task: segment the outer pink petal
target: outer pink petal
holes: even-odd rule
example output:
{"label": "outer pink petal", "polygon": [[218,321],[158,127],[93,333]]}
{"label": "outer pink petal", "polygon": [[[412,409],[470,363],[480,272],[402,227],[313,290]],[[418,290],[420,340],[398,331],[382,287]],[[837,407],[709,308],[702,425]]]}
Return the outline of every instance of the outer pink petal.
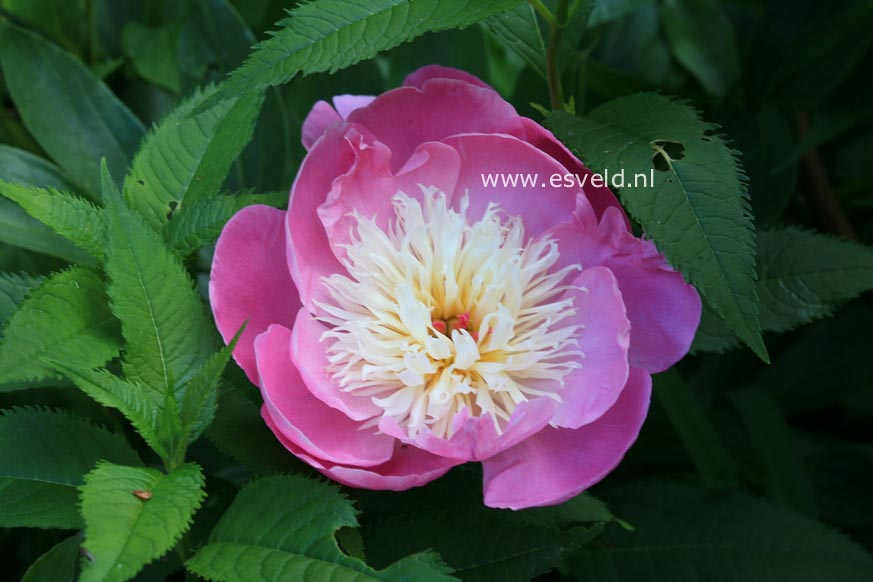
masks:
{"label": "outer pink petal", "polygon": [[630,364],[657,373],[670,367],[686,354],[694,337],[701,315],[701,300],[696,290],[684,280],[683,276],[670,267],[651,241],[638,239],[625,229],[623,214],[612,208],[606,210],[599,222],[593,217],[593,211],[587,201],[580,197],[577,210],[571,219],[549,232],[558,242],[561,258],[557,268],[566,264],[580,263],[585,267],[603,265],[612,270],[618,280],[632,327],[629,357]]}
{"label": "outer pink petal", "polygon": [[384,417],[380,420],[379,429],[383,432],[436,455],[464,461],[480,460],[488,458],[511,447],[543,429],[554,415],[558,405],[553,399],[542,397],[519,404],[514,411],[508,424],[499,435],[496,430],[491,416],[469,417],[467,409],[462,409],[453,420],[454,434],[449,440],[435,435],[427,428],[410,439],[406,430],[391,417]]}
{"label": "outer pink petal", "polygon": [[382,409],[373,404],[371,399],[353,395],[340,390],[327,371],[328,363],[325,351],[325,345],[321,340],[321,336],[326,330],[325,326],[314,319],[304,308],[298,312],[291,336],[291,357],[294,365],[299,372],[308,390],[323,403],[342,412],[346,416],[358,422],[382,413]]}
{"label": "outer pink petal", "polygon": [[651,392],[651,378],[644,370],[632,369],[628,382],[616,404],[596,422],[577,429],[547,428],[513,448],[483,462],[484,478],[484,498],[486,506],[516,509],[562,503],[599,481],[617,466],[638,435],[648,409]]}
{"label": "outer pink petal", "polygon": [[617,281],[611,270],[602,267],[593,267],[583,271],[573,282],[574,289],[567,292],[574,300],[576,314],[567,324],[581,324],[586,327],[578,335],[579,348],[586,354],[582,367],[565,376],[565,385],[560,394],[563,401],[551,422],[555,425],[566,428],[576,428],[595,421],[614,405],[627,381],[629,372],[628,357],[631,329]]}
{"label": "outer pink petal", "polygon": [[325,101],[321,100],[316,102],[304,120],[302,127],[302,134],[301,139],[302,143],[307,150],[310,150],[315,142],[324,134],[328,127],[336,123],[339,123],[342,119],[335,109]]}
{"label": "outer pink petal", "polygon": [[423,485],[443,475],[451,468],[462,463],[456,460],[435,456],[414,447],[396,443],[393,456],[389,461],[381,465],[369,467],[358,467],[335,464],[313,456],[302,449],[280,432],[267,410],[263,407],[262,415],[266,423],[286,448],[302,460],[326,476],[347,486],[371,489],[400,491]]}
{"label": "outer pink petal", "polygon": [[420,68],[407,76],[403,82],[403,86],[409,86],[422,89],[425,83],[432,79],[452,79],[466,82],[472,85],[494,91],[488,84],[476,77],[462,70],[454,68],[437,65],[429,65]]}
{"label": "outer pink petal", "polygon": [[413,87],[401,87],[382,94],[366,107],[354,111],[349,117],[349,121],[360,124],[368,129],[376,139],[386,145],[392,153],[391,168],[395,171],[402,167],[420,144],[431,141],[440,141],[450,136],[468,133],[504,133],[522,137],[526,134],[521,120],[513,107],[492,90],[471,84],[466,81],[439,78],[426,81],[421,89]]}
{"label": "outer pink petal", "polygon": [[[565,220],[575,210],[576,190],[561,187],[555,188],[549,184],[549,176],[556,173],[562,174],[566,171],[559,163],[530,144],[514,137],[503,135],[468,134],[447,138],[443,142],[457,150],[461,158],[461,172],[457,185],[459,192],[469,192],[470,210],[468,216],[473,219],[479,219],[489,204],[496,201],[508,215],[520,215],[523,219],[526,235],[535,236]],[[496,187],[486,186],[482,174],[504,174],[511,177],[521,174],[535,175],[536,181],[534,185],[518,183],[514,186],[501,184]]]}
{"label": "outer pink petal", "polygon": [[328,300],[327,291],[320,278],[346,271],[333,254],[325,232],[316,210],[325,200],[335,178],[344,174],[350,169],[355,158],[351,145],[345,138],[347,127],[341,123],[333,126],[316,142],[303,162],[291,191],[286,222],[286,233],[287,259],[292,278],[304,305],[312,311],[312,300]]}
{"label": "outer pink petal", "polygon": [[[593,173],[590,169],[586,168],[552,133],[541,125],[528,118],[521,118],[525,133],[525,140],[555,159],[565,167],[565,173],[578,175],[580,181],[586,180],[584,191],[599,218],[607,208],[613,207],[621,212],[627,229],[630,230],[630,224],[618,200],[609,188],[592,186],[590,177]],[[589,176],[587,180],[582,176]]]}
{"label": "outer pink petal", "polygon": [[347,137],[355,153],[355,161],[348,172],[334,181],[326,201],[318,209],[318,214],[324,226],[334,253],[340,259],[344,259],[346,252],[344,246],[350,242],[350,233],[355,232],[357,223],[352,212],[369,219],[374,218],[383,231],[388,231],[389,222],[396,218],[392,198],[400,191],[417,200],[422,200],[421,186],[436,186],[450,197],[455,190],[459,172],[460,160],[456,150],[444,144],[431,142],[420,145],[402,168],[394,174],[391,169],[392,154],[384,144],[376,142],[352,128]]}
{"label": "outer pink petal", "polygon": [[351,95],[345,94],[334,96],[332,100],[335,108],[342,120],[346,120],[354,110],[367,106],[375,99],[375,96],[363,95]]}
{"label": "outer pink petal", "polygon": [[394,439],[386,435],[377,434],[374,429],[360,430],[360,423],[353,421],[341,412],[326,405],[309,391],[291,359],[291,330],[279,325],[273,325],[256,339],[255,347],[261,391],[264,401],[264,407],[268,410],[276,430],[308,453],[331,462],[367,466],[375,466],[386,462],[391,458],[394,446]]}
{"label": "outer pink petal", "polygon": [[216,244],[209,285],[210,303],[218,329],[226,343],[230,341],[244,322],[248,320],[247,326],[234,351],[234,358],[253,383],[257,383],[254,343],[256,337],[274,323],[290,327],[301,304],[285,263],[285,212],[267,206],[255,205],[242,209],[225,226]]}

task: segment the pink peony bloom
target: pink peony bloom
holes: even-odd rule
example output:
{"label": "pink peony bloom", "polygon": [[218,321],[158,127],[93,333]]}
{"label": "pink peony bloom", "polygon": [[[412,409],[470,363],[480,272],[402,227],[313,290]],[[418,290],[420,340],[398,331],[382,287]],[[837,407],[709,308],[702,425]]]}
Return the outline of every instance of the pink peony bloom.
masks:
{"label": "pink peony bloom", "polygon": [[430,65],[411,74],[402,87],[376,97],[340,96],[314,106],[303,127],[303,143],[309,150],[292,189],[288,212],[262,206],[246,207],[227,224],[217,244],[209,289],[218,330],[228,342],[245,319],[250,321],[233,355],[263,395],[262,417],[287,449],[328,477],[353,487],[400,490],[428,483],[460,463],[481,461],[486,505],[514,509],[559,503],[573,497],[611,472],[637,437],[649,406],[652,373],[667,369],[687,352],[701,315],[700,297],[648,242],[634,237],[622,208],[607,188],[483,188],[481,173],[588,174],[588,170],[542,126],[520,115],[490,87],[465,72]]}

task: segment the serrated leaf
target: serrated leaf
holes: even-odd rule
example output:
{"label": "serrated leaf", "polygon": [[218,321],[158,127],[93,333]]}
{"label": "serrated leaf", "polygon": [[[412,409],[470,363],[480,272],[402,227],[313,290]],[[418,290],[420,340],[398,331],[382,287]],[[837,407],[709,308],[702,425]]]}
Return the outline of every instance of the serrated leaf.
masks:
{"label": "serrated leaf", "polygon": [[635,172],[654,176],[654,186],[626,185],[618,191],[623,203],[673,265],[677,267],[758,356],[767,361],[768,357],[760,332],[755,281],[755,239],[748,196],[743,184],[742,171],[733,153],[715,133],[717,127],[701,120],[695,110],[680,102],[655,94],[643,93],[614,100],[594,109],[583,119],[561,112],[553,112],[546,124],[595,171],[615,173],[624,169],[633,185]]}
{"label": "serrated leaf", "polygon": [[163,229],[164,239],[182,256],[186,256],[215,241],[228,220],[241,209],[252,204],[264,204],[272,206],[279,206],[287,203],[288,194],[284,192],[265,194],[245,194],[220,196],[196,202],[166,224]]}
{"label": "serrated leaf", "polygon": [[514,52],[530,65],[532,69],[546,79],[546,50],[535,12],[529,3],[525,2],[520,4],[512,10],[500,13],[492,16],[483,21],[485,28],[492,34],[506,47]]}
{"label": "serrated leaf", "polygon": [[[193,515],[205,497],[203,474],[196,464],[185,464],[166,474],[154,469],[124,466],[102,462],[85,477],[85,483],[81,488],[81,510],[85,523],[85,540],[82,546],[91,556],[82,560],[81,582],[120,582],[132,578],[143,566],[165,554],[189,527]],[[134,494],[135,490],[151,493],[149,499],[142,499]]]}
{"label": "serrated leaf", "polygon": [[75,195],[49,188],[40,188],[11,183],[0,180],[0,194],[15,202],[30,215],[73,243],[96,259],[101,260],[104,250],[105,222],[99,209],[86,200]]}
{"label": "serrated leaf", "polygon": [[145,131],[141,123],[119,99],[78,59],[35,34],[6,22],[0,29],[0,60],[9,92],[25,125],[41,147],[88,192],[96,196],[100,191],[100,175],[97,161],[104,155],[112,173],[117,176],[125,174],[130,160]]}
{"label": "serrated leaf", "polygon": [[[873,249],[867,246],[794,227],[763,231],[758,234],[758,275],[757,288],[760,299],[760,318],[762,331],[783,332],[832,314],[837,307],[873,287]],[[699,328],[692,347],[694,351],[723,351],[736,345],[737,341],[730,329],[712,311],[705,308]]]}
{"label": "serrated leaf", "polygon": [[188,569],[201,577],[221,582],[251,582],[312,579],[360,581],[371,580],[454,580],[433,555],[421,554],[410,556],[381,571],[374,570],[361,561],[340,552],[335,536],[336,531],[343,527],[357,527],[354,507],[334,486],[297,476],[279,476],[260,479],[243,488],[210,535],[209,543],[187,562]]}
{"label": "serrated leaf", "polygon": [[45,278],[22,273],[18,274],[12,273],[0,273],[0,327],[3,327],[8,318],[30,293],[40,286],[43,282]]}
{"label": "serrated leaf", "polygon": [[120,348],[116,321],[109,310],[103,282],[97,272],[85,267],[74,267],[56,274],[48,279],[24,301],[6,323],[0,348],[0,384],[46,378],[53,375],[53,369],[41,360],[47,358],[87,368],[99,366],[116,356]]}
{"label": "serrated leaf", "polygon": [[187,382],[201,363],[213,353],[215,345],[213,327],[206,315],[202,303],[189,275],[172,252],[166,248],[159,235],[145,224],[121,198],[108,176],[104,172],[108,239],[106,269],[110,280],[108,289],[112,311],[120,320],[126,344],[123,363],[126,377],[163,396]]}
{"label": "serrated leaf", "polygon": [[20,207],[8,200],[0,197],[0,242],[38,253],[54,257],[70,263],[87,264],[95,262],[90,256],[40,222],[28,216]]}
{"label": "serrated leaf", "polygon": [[286,82],[299,73],[332,72],[373,56],[382,51],[413,39],[425,33],[464,27],[516,6],[519,0],[316,0],[299,6],[289,12],[289,17],[277,24],[282,28],[256,47],[244,64],[223,83],[215,97],[207,101],[207,106],[220,99],[227,99],[248,91],[257,91]]}
{"label": "serrated leaf", "polygon": [[82,539],[82,534],[76,534],[55,545],[33,563],[28,569],[21,582],[74,582],[75,578],[76,563],[79,556],[79,550]]}
{"label": "serrated leaf", "polygon": [[33,408],[19,408],[3,411],[0,415],[0,527],[76,528],[81,526],[77,503],[77,486],[83,482],[83,477],[100,459],[129,464],[140,464],[139,458],[123,438],[93,424],[87,420],[62,412]]}
{"label": "serrated leaf", "polygon": [[432,513],[421,513],[408,517],[381,520],[365,530],[365,541],[370,559],[378,565],[387,560],[432,548],[455,570],[455,574],[466,582],[499,580],[509,582],[522,582],[530,580],[553,569],[569,550],[581,547],[600,533],[602,526],[578,526],[561,529],[550,525],[530,523],[512,512],[488,509],[481,506],[477,508],[465,508]]}
{"label": "serrated leaf", "polygon": [[823,580],[859,581],[868,579],[873,566],[873,557],[858,545],[834,530],[803,516],[737,492],[706,492],[675,484],[663,483],[645,483],[626,488],[611,506],[635,525],[635,532],[624,532],[615,527],[605,535],[604,545],[587,547],[573,554],[566,564],[566,573],[579,580],[644,580],[654,582],[712,582],[745,582],[749,580],[790,580],[794,582],[819,582]]}
{"label": "serrated leaf", "polygon": [[285,449],[266,426],[260,414],[260,402],[256,401],[257,396],[250,396],[234,383],[224,380],[218,386],[218,402],[215,418],[205,431],[207,437],[216,447],[229,456],[258,473],[290,472],[301,467],[302,463]]}
{"label": "serrated leaf", "polygon": [[263,98],[262,94],[252,94],[218,103],[198,114],[189,116],[193,109],[216,92],[213,86],[197,92],[173,111],[147,136],[135,158],[130,173],[124,181],[124,195],[131,207],[138,211],[153,228],[159,229],[176,214],[183,212],[187,206],[216,194],[234,162],[251,138]]}

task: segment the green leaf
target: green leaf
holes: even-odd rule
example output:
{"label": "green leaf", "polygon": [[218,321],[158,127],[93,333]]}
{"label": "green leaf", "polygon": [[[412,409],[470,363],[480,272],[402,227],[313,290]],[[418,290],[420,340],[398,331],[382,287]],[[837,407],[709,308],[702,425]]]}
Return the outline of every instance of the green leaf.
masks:
{"label": "green leaf", "polygon": [[438,31],[465,27],[498,13],[514,8],[519,0],[316,0],[299,6],[289,12],[289,17],[277,24],[283,28],[256,47],[244,64],[229,77],[212,101],[230,98],[245,92],[257,91],[289,81],[298,73],[334,72],[431,31]]}
{"label": "green leaf", "polygon": [[436,513],[421,513],[406,517],[380,520],[365,530],[365,542],[370,560],[377,565],[396,558],[432,548],[455,570],[455,574],[465,581],[487,581],[525,582],[552,570],[569,551],[581,547],[601,533],[602,526],[578,526],[562,529],[550,525],[529,523],[519,515],[511,512],[480,507],[451,509]]}
{"label": "green leaf", "polygon": [[0,180],[0,194],[15,202],[32,217],[52,228],[55,232],[69,240],[96,259],[102,259],[104,250],[105,226],[103,216],[98,208],[80,197],[50,188],[40,188],[11,183]]}
{"label": "green leaf", "polygon": [[199,249],[213,243],[217,238],[227,221],[241,209],[254,204],[264,204],[272,206],[280,206],[287,203],[288,195],[285,191],[266,194],[244,194],[221,196],[199,201],[191,205],[182,213],[174,217],[163,228],[164,239],[182,256],[187,256]]}
{"label": "green leaf", "polygon": [[435,557],[427,553],[410,556],[381,571],[376,571],[364,563],[341,552],[334,535],[341,527],[357,527],[355,511],[351,503],[331,485],[297,476],[279,476],[259,479],[243,489],[211,533],[209,543],[187,562],[188,569],[201,577],[222,582],[251,582],[311,579],[362,581],[369,580],[453,580]]}
{"label": "green leaf", "polygon": [[810,477],[801,459],[798,445],[784,415],[775,399],[764,390],[751,388],[728,394],[745,427],[753,447],[764,468],[766,488],[771,498],[797,511],[813,516],[817,514],[813,489]]}
{"label": "green leaf", "polygon": [[[763,231],[758,234],[758,272],[757,291],[760,298],[760,318],[763,331],[782,332],[830,315],[842,304],[873,288],[873,249],[867,246],[794,227]],[[706,307],[692,347],[694,351],[723,351],[736,345],[738,341],[729,328],[710,310]]]}
{"label": "green leaf", "polygon": [[[624,204],[672,264],[676,266],[759,357],[767,361],[768,357],[760,332],[755,284],[755,239],[747,193],[743,183],[742,171],[733,153],[716,133],[716,126],[702,121],[695,110],[684,104],[656,94],[644,93],[616,99],[592,110],[584,119],[555,111],[547,120],[547,125],[594,170],[602,173],[608,169],[613,176],[626,169],[625,186],[618,191]],[[654,177],[654,185],[633,186],[637,172]]]}
{"label": "green leaf", "polygon": [[74,186],[55,165],[26,151],[0,143],[0,179],[10,182],[39,187],[50,187],[63,191],[74,191]]}
{"label": "green leaf", "polygon": [[61,412],[35,408],[17,408],[0,412],[0,527],[79,528],[81,524],[77,504],[77,486],[83,482],[83,477],[100,459],[129,464],[141,464],[136,454],[122,437],[94,425],[90,421]]}
{"label": "green leaf", "polygon": [[10,315],[12,314],[28,295],[40,286],[44,280],[42,277],[33,276],[26,274],[0,273],[0,328],[2,328]]}
{"label": "green leaf", "polygon": [[263,97],[256,93],[221,102],[199,114],[189,116],[192,110],[216,92],[213,86],[202,92],[197,92],[173,111],[148,135],[134,160],[130,175],[124,181],[124,195],[131,207],[138,211],[153,228],[158,229],[190,205],[217,193],[231,166],[251,137]]}
{"label": "green leaf", "polygon": [[67,50],[77,54],[80,50],[84,37],[82,23],[86,20],[85,3],[80,1],[60,0],[6,0],[2,3],[4,11],[10,13],[47,33]]}
{"label": "green leaf", "polygon": [[82,539],[82,534],[76,534],[55,545],[33,563],[22,578],[22,582],[75,582],[76,564],[79,555],[79,550]]}
{"label": "green leaf", "polygon": [[666,0],[661,11],[664,28],[676,58],[701,84],[710,93],[718,97],[724,97],[740,78],[740,66],[739,51],[733,29],[722,4],[717,0]]}
{"label": "green leaf", "polygon": [[[82,547],[89,552],[91,558],[83,560],[80,582],[119,582],[130,579],[145,565],[166,553],[190,526],[192,516],[205,497],[203,476],[199,466],[187,463],[166,474],[154,469],[124,466],[103,462],[85,477],[85,483],[81,488],[81,510],[85,523],[85,540]],[[142,499],[133,493],[137,491],[150,493],[149,499]]]}
{"label": "green leaf", "polygon": [[704,408],[679,373],[675,371],[669,371],[655,376],[654,394],[655,398],[664,410],[705,483],[712,485],[724,485],[736,482],[736,465]]}
{"label": "green leaf", "polygon": [[150,228],[127,205],[104,172],[108,239],[106,270],[110,280],[108,290],[113,313],[121,320],[123,334],[126,341],[124,367],[126,377],[163,396],[187,382],[202,362],[213,353],[215,346],[213,326],[206,316],[202,303],[190,277],[178,260],[164,245],[159,235]]}
{"label": "green leaf", "polygon": [[790,580],[794,582],[819,582],[823,580],[859,581],[868,579],[873,565],[873,557],[853,541],[819,523],[783,508],[757,500],[739,492],[706,492],[675,484],[663,483],[645,483],[626,488],[612,508],[635,525],[635,532],[628,532],[615,528],[607,532],[604,545],[587,547],[577,552],[567,561],[566,572],[579,580],[644,580],[652,582],[712,582],[745,582],[749,580]]}
{"label": "green leaf", "polygon": [[254,471],[262,473],[288,472],[301,468],[302,463],[280,444],[278,440],[266,426],[260,414],[261,403],[255,389],[253,395],[249,396],[239,384],[224,380],[218,386],[218,403],[215,418],[205,431],[207,438],[223,452]]}
{"label": "green leaf", "polygon": [[0,198],[0,242],[39,253],[56,257],[67,262],[85,264],[92,263],[93,259],[87,254],[40,222],[28,216],[20,207],[8,200]]}
{"label": "green leaf", "polygon": [[178,24],[174,23],[154,28],[133,21],[128,23],[125,27],[122,34],[122,45],[124,53],[130,60],[137,74],[147,81],[178,94],[181,88],[181,83],[177,52],[179,42],[180,28]]}
{"label": "green leaf", "polygon": [[810,321],[830,315],[837,306],[873,288],[873,248],[848,241],[792,227],[759,233],[758,291],[761,302],[761,321],[764,331],[784,331]]}
{"label": "green leaf", "polygon": [[644,6],[654,4],[656,0],[597,0],[594,5],[589,21],[589,26],[598,26],[624,17]]}
{"label": "green leaf", "polygon": [[96,196],[100,191],[100,178],[97,160],[104,156],[112,173],[117,176],[125,174],[130,160],[145,131],[141,123],[87,67],[74,57],[33,33],[6,23],[0,30],[0,60],[9,92],[25,125],[43,149],[88,192]]}
{"label": "green leaf", "polygon": [[53,370],[40,359],[48,358],[87,368],[101,365],[119,354],[120,344],[117,335],[117,324],[109,310],[103,282],[95,271],[84,267],[75,267],[54,275],[48,279],[24,301],[6,323],[0,348],[0,384],[19,381],[44,379],[53,375]]}
{"label": "green leaf", "polygon": [[512,10],[494,15],[483,21],[485,28],[499,40],[502,44],[515,53],[530,65],[532,69],[541,75],[544,80],[547,76],[546,71],[546,50],[535,12],[530,3],[524,2]]}

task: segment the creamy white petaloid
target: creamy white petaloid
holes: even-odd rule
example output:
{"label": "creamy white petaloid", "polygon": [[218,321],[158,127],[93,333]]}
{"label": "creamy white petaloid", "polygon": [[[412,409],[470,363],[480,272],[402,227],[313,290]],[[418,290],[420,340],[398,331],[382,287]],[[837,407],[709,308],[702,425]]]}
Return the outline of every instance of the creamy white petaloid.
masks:
{"label": "creamy white petaloid", "polygon": [[582,365],[585,354],[578,349],[576,339],[585,326],[568,321],[576,312],[565,279],[578,265],[550,272],[559,255],[557,244],[546,236],[526,241],[521,217],[507,217],[492,203],[479,221],[467,223],[467,196],[463,197],[457,211],[448,207],[444,192],[422,186],[423,204],[399,191],[392,199],[396,217],[385,232],[371,219],[354,214],[356,225],[344,262],[349,276],[335,274],[323,280],[334,301],[319,304],[318,318],[330,327],[321,338],[326,344],[330,371],[341,390],[368,398],[414,436],[426,426],[437,436],[451,438],[454,414],[466,407],[472,417],[490,413],[499,433],[518,404],[540,395],[560,401],[565,375]]}

